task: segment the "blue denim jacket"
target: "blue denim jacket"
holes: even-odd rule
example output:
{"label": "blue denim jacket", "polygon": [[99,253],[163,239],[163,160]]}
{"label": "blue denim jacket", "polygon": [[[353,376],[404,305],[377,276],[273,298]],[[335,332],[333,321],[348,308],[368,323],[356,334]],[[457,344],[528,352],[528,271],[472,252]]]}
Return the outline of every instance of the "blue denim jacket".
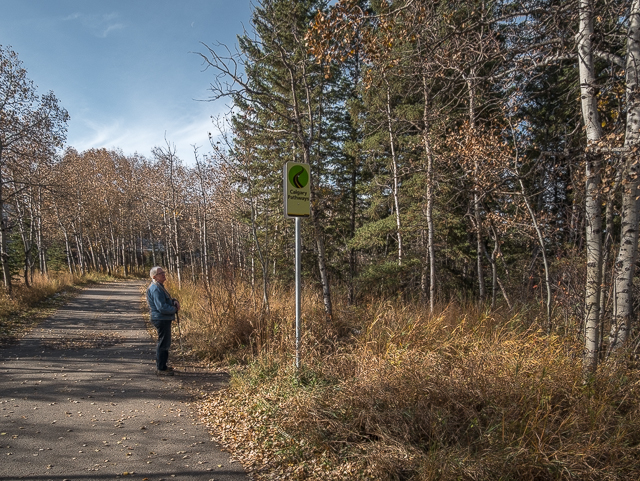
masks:
{"label": "blue denim jacket", "polygon": [[148,304],[151,312],[150,316],[152,320],[174,320],[175,318],[176,308],[173,303],[173,299],[169,296],[164,288],[160,285],[154,282],[149,287],[146,294]]}

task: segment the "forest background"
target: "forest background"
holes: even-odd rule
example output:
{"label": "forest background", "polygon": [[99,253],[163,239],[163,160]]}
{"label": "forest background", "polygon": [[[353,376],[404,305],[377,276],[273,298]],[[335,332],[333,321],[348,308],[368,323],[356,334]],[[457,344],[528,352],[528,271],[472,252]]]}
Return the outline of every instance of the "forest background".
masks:
{"label": "forest background", "polygon": [[[228,396],[208,399],[208,406],[232,406],[254,422],[247,429],[229,428],[229,420],[210,423],[234,450],[246,452],[245,461],[258,475],[324,479],[348,477],[386,479],[637,479],[640,468],[638,293],[638,146],[640,130],[640,0],[380,1],[262,0],[254,9],[251,31],[239,36],[239,50],[203,45],[201,55],[211,74],[211,99],[228,98],[230,115],[213,121],[220,132],[206,154],[194,148],[192,159],[179,159],[169,139],[148,158],[105,149],[80,152],[64,145],[67,113],[52,93],[39,96],[15,52],[0,49],[0,253],[6,300],[14,299],[56,273],[130,275],[160,264],[172,271],[172,288],[185,304],[185,335],[192,357],[240,364]],[[311,166],[311,218],[303,220],[304,368],[292,370],[293,225],[283,216],[282,165],[291,160]],[[247,418],[237,417],[235,426],[249,426]]]}

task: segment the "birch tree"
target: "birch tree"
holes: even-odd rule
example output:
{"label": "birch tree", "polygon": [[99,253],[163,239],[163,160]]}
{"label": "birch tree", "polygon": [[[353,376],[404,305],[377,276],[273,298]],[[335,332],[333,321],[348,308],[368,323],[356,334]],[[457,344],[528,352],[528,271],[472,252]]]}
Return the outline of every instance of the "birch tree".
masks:
{"label": "birch tree", "polygon": [[621,217],[621,235],[619,252],[615,263],[614,308],[610,339],[610,350],[615,350],[628,340],[631,327],[633,300],[632,296],[638,246],[639,198],[639,162],[638,151],[640,140],[640,0],[633,0],[630,7],[629,24],[627,35],[627,53],[625,67],[626,126],[624,143],[625,161],[622,167],[624,180],[623,187]]}
{"label": "birch tree", "polygon": [[23,162],[38,162],[38,157],[33,156],[34,152],[45,153],[49,156],[53,156],[55,149],[61,147],[66,137],[66,124],[69,117],[66,111],[59,105],[58,100],[52,92],[39,96],[33,83],[28,79],[26,71],[16,53],[7,48],[0,47],[0,258],[5,289],[11,295],[12,288],[11,269],[9,263],[8,241],[12,228],[12,222],[7,210],[7,202],[10,198],[10,193],[7,187],[7,169],[14,170]]}

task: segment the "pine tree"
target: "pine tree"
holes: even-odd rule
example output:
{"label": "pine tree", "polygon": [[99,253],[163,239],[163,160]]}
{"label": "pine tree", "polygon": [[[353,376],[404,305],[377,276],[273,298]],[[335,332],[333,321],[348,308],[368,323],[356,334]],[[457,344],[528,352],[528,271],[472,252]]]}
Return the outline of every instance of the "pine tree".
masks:
{"label": "pine tree", "polygon": [[[345,103],[344,89],[339,88],[344,75],[337,69],[327,72],[308,52],[304,41],[311,21],[318,12],[326,6],[326,1],[263,0],[255,10],[252,19],[254,36],[245,35],[239,38],[240,53],[232,59],[223,58],[211,48],[205,57],[208,64],[233,85],[218,82],[211,86],[215,97],[232,96],[234,103],[232,129],[235,136],[232,154],[244,179],[247,198],[253,212],[252,217],[256,221],[255,213],[260,211],[263,225],[265,252],[269,252],[266,239],[275,239],[275,229],[286,230],[280,221],[272,218],[282,204],[280,187],[282,166],[286,161],[296,161],[310,164],[312,176],[311,189],[311,229],[327,318],[332,319],[332,305],[327,245],[334,245],[331,238],[331,223],[341,208],[335,201],[336,178],[341,175],[339,161],[343,156],[342,151],[348,124],[343,114]],[[244,68],[244,76],[231,68],[234,62]],[[271,233],[266,226],[267,221],[271,226]]]}

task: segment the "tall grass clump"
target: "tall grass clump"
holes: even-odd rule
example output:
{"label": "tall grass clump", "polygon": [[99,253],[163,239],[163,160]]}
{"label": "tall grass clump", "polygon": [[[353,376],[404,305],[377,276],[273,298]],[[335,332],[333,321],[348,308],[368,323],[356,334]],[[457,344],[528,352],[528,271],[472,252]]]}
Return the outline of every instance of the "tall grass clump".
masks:
{"label": "tall grass clump", "polygon": [[189,353],[204,361],[218,361],[236,356],[243,358],[247,355],[246,347],[250,344],[259,314],[255,312],[249,299],[253,298],[250,290],[243,284],[231,287],[221,282],[207,288],[204,284],[183,281],[179,290],[175,283],[168,281],[165,285],[174,297],[178,298],[181,304],[180,319],[180,332],[183,337],[184,345],[188,347]]}
{"label": "tall grass clump", "polygon": [[520,313],[449,304],[430,315],[424,306],[396,301],[371,301],[356,308],[337,304],[334,323],[326,324],[320,297],[306,293],[303,304],[304,333],[301,370],[294,367],[293,296],[291,292],[272,292],[269,313],[256,307],[250,289],[241,287],[232,294],[219,286],[215,289],[189,288],[188,344],[206,358],[244,361],[233,373],[230,389],[221,394],[212,394],[201,408],[213,431],[259,479],[503,480],[640,479],[640,372],[628,363],[624,354],[603,364],[597,374],[586,383],[583,378],[580,340],[546,332],[546,316],[540,312],[540,326],[527,310]]}

